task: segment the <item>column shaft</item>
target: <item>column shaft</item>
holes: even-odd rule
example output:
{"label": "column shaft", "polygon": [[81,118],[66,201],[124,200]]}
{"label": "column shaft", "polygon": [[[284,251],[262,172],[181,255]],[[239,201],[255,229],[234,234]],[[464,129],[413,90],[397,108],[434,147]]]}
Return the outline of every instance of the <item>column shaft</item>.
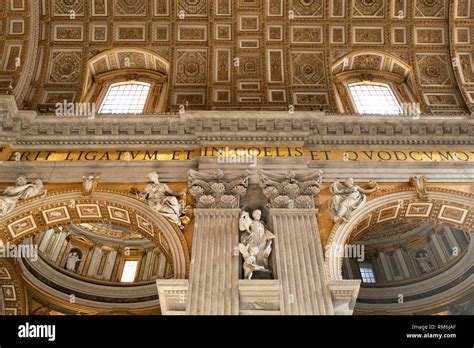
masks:
{"label": "column shaft", "polygon": [[187,304],[187,314],[194,315],[239,315],[238,285],[239,277],[240,257],[234,253],[234,248],[238,247],[239,239],[238,222],[241,209],[195,209],[195,222],[189,284],[189,296]]}
{"label": "column shaft", "polygon": [[334,314],[331,297],[324,271],[324,258],[316,217],[317,209],[270,209],[270,215],[273,231],[276,237],[275,244],[276,261],[280,283],[280,296],[281,314],[286,315],[317,315]]}

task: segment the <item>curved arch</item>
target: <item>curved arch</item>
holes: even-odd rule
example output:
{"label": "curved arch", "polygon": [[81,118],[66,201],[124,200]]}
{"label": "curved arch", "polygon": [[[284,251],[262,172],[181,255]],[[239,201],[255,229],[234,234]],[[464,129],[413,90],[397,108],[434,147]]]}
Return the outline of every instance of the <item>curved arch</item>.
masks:
{"label": "curved arch", "polygon": [[132,196],[114,192],[97,191],[90,197],[84,197],[81,192],[74,191],[63,193],[51,194],[43,198],[37,198],[21,202],[11,213],[0,219],[0,234],[3,234],[2,238],[11,243],[17,244],[36,233],[67,224],[92,223],[109,223],[130,228],[136,231],[159,246],[174,268],[174,278],[181,279],[187,276],[189,269],[189,253],[187,244],[181,231],[170,223],[166,218],[155,212],[146,204],[136,199]]}
{"label": "curved arch", "polygon": [[125,48],[116,47],[102,52],[93,57],[86,63],[82,87],[81,102],[96,103],[104,96],[107,83],[131,80],[143,80],[152,83],[152,95],[156,96],[160,96],[160,99],[152,102],[151,111],[163,111],[164,107],[164,102],[167,96],[167,82],[170,69],[170,63],[157,53],[146,49],[133,47]]}
{"label": "curved arch", "polygon": [[21,278],[19,267],[16,263],[6,258],[1,257],[0,260],[0,315],[26,315],[26,299],[24,285]]}
{"label": "curved arch", "polygon": [[422,109],[426,109],[426,106],[419,92],[413,67],[408,64],[398,57],[386,52],[373,49],[366,49],[352,51],[344,55],[335,61],[331,67],[331,72],[335,86],[337,105],[341,112],[356,112],[355,108],[350,101],[347,90],[347,84],[356,81],[376,81],[390,84],[392,89],[401,103],[419,103]]}
{"label": "curved arch", "polygon": [[330,234],[326,248],[331,253],[326,253],[325,267],[329,280],[342,280],[342,257],[337,251],[349,242],[354,233],[364,231],[364,226],[368,227],[372,224],[403,222],[405,220],[435,223],[449,225],[462,229],[467,232],[474,232],[474,199],[473,195],[455,191],[432,188],[428,192],[428,200],[419,200],[416,192],[410,189],[402,190],[375,197],[369,200],[364,207],[354,212],[352,218],[346,223],[339,222],[335,224]]}
{"label": "curved arch", "polygon": [[[365,49],[361,50],[354,50],[344,55],[335,61],[332,65],[332,73],[338,73],[338,67],[342,64],[340,68],[344,71],[351,70],[361,70],[360,62],[356,59],[365,56],[372,56],[381,58],[380,61],[374,61],[368,66],[362,67],[362,70],[378,70],[397,73],[406,76],[414,69],[408,64],[398,57],[386,52],[374,49]],[[400,70],[395,64],[399,65],[404,70]],[[349,60],[349,66],[343,62]]]}
{"label": "curved arch", "polygon": [[472,45],[470,37],[470,26],[466,25],[466,21],[474,22],[474,14],[463,12],[467,10],[462,8],[458,1],[452,1],[449,7],[449,32],[448,39],[450,58],[457,64],[450,64],[456,83],[457,88],[468,110],[474,113],[474,54],[472,51]]}
{"label": "curved arch", "polygon": [[30,34],[28,39],[28,43],[26,60],[23,64],[25,70],[20,74],[17,85],[13,91],[18,105],[22,105],[25,99],[34,76],[39,49],[40,31],[40,2],[34,1],[30,1],[29,23],[30,27]]}
{"label": "curved arch", "polygon": [[170,69],[170,63],[157,53],[146,49],[133,47],[116,47],[102,52],[96,55],[87,61],[85,69],[85,78],[83,86],[83,91],[87,91],[88,87],[90,87],[91,80],[96,75],[123,69],[139,69],[157,72],[168,76]]}

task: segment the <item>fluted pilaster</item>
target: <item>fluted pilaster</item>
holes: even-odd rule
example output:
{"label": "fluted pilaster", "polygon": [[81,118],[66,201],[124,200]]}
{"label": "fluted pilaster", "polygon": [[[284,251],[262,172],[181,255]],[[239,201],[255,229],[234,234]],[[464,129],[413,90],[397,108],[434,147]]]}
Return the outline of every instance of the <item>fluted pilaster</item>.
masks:
{"label": "fluted pilaster", "polygon": [[240,260],[239,254],[235,255],[234,250],[239,242],[238,222],[241,209],[196,209],[195,214],[195,224],[191,263],[189,295],[187,307],[187,314],[194,315],[239,315],[239,299],[238,288]]}
{"label": "fluted pilaster", "polygon": [[239,234],[240,198],[247,193],[249,171],[228,174],[219,170],[213,173],[207,173],[191,171],[189,179],[190,191],[196,201],[195,220],[187,308],[186,313],[192,315],[239,315],[239,280],[240,254],[234,252],[239,242]]}
{"label": "fluted pilaster", "polygon": [[280,307],[282,315],[321,315],[334,314],[331,297],[323,268],[324,264],[323,250],[321,244],[316,217],[317,209],[270,209],[270,215],[273,231],[276,237],[275,246],[275,253],[277,272],[280,285]]}

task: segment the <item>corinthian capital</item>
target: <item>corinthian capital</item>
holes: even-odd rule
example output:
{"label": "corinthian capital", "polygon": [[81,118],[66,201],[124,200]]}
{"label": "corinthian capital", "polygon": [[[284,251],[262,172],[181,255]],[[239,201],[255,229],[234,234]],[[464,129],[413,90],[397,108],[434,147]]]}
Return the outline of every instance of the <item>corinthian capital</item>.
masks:
{"label": "corinthian capital", "polygon": [[191,169],[189,177],[190,192],[195,199],[197,208],[218,208],[235,209],[240,207],[240,198],[246,195],[249,182],[249,177],[250,173],[248,170],[242,172],[225,174],[221,169],[213,173],[204,173],[192,170]]}
{"label": "corinthian capital", "polygon": [[286,174],[279,174],[266,171],[261,171],[261,175],[260,186],[268,201],[268,208],[300,209],[310,209],[315,208],[314,198],[320,191],[322,180],[322,171],[317,170],[302,174],[297,174],[293,171],[290,171]]}

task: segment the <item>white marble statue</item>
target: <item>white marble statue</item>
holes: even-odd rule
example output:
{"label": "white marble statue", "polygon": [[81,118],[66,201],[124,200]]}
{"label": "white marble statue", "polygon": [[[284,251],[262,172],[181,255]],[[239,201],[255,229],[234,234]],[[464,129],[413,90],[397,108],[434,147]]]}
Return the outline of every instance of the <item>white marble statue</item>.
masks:
{"label": "white marble statue", "polygon": [[355,184],[353,178],[347,178],[344,182],[338,181],[334,182],[329,189],[334,196],[329,203],[329,210],[334,222],[342,221],[347,222],[352,216],[354,211],[365,205],[367,199],[367,195],[378,190],[378,185],[372,181],[367,189],[361,187]]}
{"label": "white marble statue", "polygon": [[427,187],[428,180],[426,176],[416,175],[418,176],[411,177],[409,181],[410,185],[414,187],[419,199],[421,200],[425,200],[428,198]]}
{"label": "white marble statue", "polygon": [[416,260],[419,266],[422,273],[424,274],[429,273],[434,270],[429,256],[425,250],[418,252],[415,257]]}
{"label": "white marble statue", "polygon": [[83,196],[91,196],[98,184],[98,182],[99,176],[89,175],[87,176],[83,176]]}
{"label": "white marble statue", "polygon": [[175,192],[170,189],[168,185],[160,182],[158,173],[154,172],[147,175],[152,182],[146,186],[144,191],[140,193],[140,197],[147,200],[151,208],[158,213],[160,213],[173,223],[177,224],[182,230],[184,227],[181,220],[185,214],[185,191],[179,192]]}
{"label": "white marble statue", "polygon": [[0,216],[4,216],[11,212],[15,207],[17,202],[21,200],[25,200],[33,197],[42,196],[46,195],[47,191],[43,186],[41,179],[36,179],[32,182],[28,183],[27,179],[23,176],[21,176],[15,180],[15,186],[7,187],[0,195]]}
{"label": "white marble statue", "polygon": [[71,272],[75,272],[76,270],[76,266],[78,261],[81,261],[81,259],[78,253],[74,251],[69,253],[66,263],[66,269]]}
{"label": "white marble statue", "polygon": [[275,237],[265,226],[261,219],[262,212],[259,210],[254,210],[251,218],[248,212],[242,212],[239,222],[239,230],[242,232],[241,237],[241,242],[239,245],[239,249],[243,256],[245,261],[244,266],[244,270],[248,276],[252,277],[250,270],[253,268],[252,272],[256,270],[262,270],[269,271],[269,259],[272,249],[273,240]]}
{"label": "white marble statue", "polygon": [[244,279],[252,279],[254,270],[255,271],[263,270],[266,269],[262,266],[257,265],[257,261],[256,257],[259,251],[258,247],[253,247],[249,248],[250,244],[246,246],[240,242],[239,246],[239,250],[243,257],[244,261],[243,265],[244,273]]}

